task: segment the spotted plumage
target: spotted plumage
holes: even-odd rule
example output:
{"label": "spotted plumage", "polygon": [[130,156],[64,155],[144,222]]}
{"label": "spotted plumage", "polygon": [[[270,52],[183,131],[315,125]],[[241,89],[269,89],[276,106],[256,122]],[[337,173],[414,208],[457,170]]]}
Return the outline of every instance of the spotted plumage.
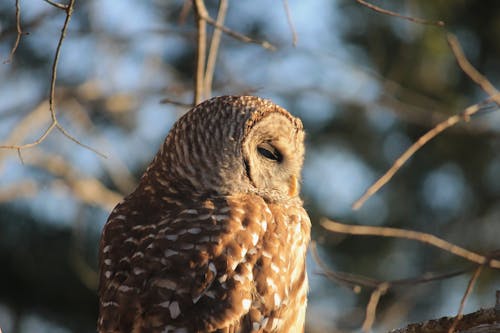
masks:
{"label": "spotted plumage", "polygon": [[104,228],[100,245],[99,332],[142,332],[303,332],[308,289],[305,262],[306,249],[309,241],[310,222],[298,196],[300,175],[304,152],[302,123],[285,110],[267,100],[249,96],[223,96],[202,103],[184,115],[173,127],[160,150],[142,177],[137,189],[115,207]]}

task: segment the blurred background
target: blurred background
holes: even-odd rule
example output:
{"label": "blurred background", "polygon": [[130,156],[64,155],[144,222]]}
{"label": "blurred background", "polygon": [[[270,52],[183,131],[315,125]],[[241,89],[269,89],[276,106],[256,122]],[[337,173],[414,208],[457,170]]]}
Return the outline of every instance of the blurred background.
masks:
{"label": "blurred background", "polygon": [[[302,119],[308,134],[302,193],[313,223],[312,238],[318,242],[318,253],[331,270],[354,273],[382,280],[418,277],[428,273],[444,273],[470,267],[469,263],[446,252],[407,240],[330,234],[318,224],[323,216],[346,223],[396,227],[428,232],[472,250],[487,253],[500,248],[500,111],[492,104],[468,122],[453,127],[422,148],[382,190],[357,211],[350,209],[353,202],[419,137],[441,121],[488,97],[459,69],[446,40],[446,30],[456,34],[469,60],[499,88],[500,82],[500,2],[492,0],[372,1],[379,6],[407,15],[446,22],[446,28],[417,24],[371,11],[352,0],[289,0],[289,8],[298,39],[295,48],[282,1],[257,0],[230,2],[225,25],[234,30],[278,46],[274,53],[254,44],[246,44],[224,35],[215,73],[213,94],[253,94],[271,99]],[[192,10],[186,11],[184,1],[78,0],[60,56],[56,90],[56,108],[60,123],[77,139],[108,156],[103,158],[54,131],[38,146],[22,151],[22,161],[15,150],[0,149],[0,326],[3,332],[94,332],[97,314],[97,249],[100,232],[112,208],[135,185],[174,122],[188,108],[160,102],[166,98],[188,104],[192,102],[196,36]],[[50,124],[48,101],[51,65],[66,13],[41,0],[20,2],[22,28],[25,33],[11,62],[0,64],[0,145],[34,142]],[[391,289],[379,304],[374,332],[383,332],[413,322],[455,314],[470,277],[470,272],[447,280]],[[307,332],[352,332],[360,329],[371,290],[365,287],[358,293],[327,279],[311,258],[309,265],[311,288],[307,318]],[[464,311],[469,312],[494,305],[494,291],[500,287],[500,272],[484,269]],[[16,37],[15,0],[0,2],[0,60],[7,60]],[[211,16],[216,17],[218,1],[206,0]]]}

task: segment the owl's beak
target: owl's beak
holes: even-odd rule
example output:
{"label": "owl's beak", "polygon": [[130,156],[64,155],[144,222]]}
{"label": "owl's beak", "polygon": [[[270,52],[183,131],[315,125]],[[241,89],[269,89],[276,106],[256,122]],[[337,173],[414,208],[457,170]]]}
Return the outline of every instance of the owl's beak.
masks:
{"label": "owl's beak", "polygon": [[289,195],[290,197],[294,197],[297,195],[298,195],[299,188],[298,184],[298,180],[296,176],[292,175],[289,180]]}

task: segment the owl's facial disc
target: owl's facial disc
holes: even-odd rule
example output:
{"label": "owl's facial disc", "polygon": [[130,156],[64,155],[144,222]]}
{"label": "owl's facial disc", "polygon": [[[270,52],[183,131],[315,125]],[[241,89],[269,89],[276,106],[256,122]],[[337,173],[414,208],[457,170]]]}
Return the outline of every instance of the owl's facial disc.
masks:
{"label": "owl's facial disc", "polygon": [[276,112],[268,115],[255,124],[249,132],[243,146],[245,163],[247,167],[247,175],[255,192],[270,201],[279,201],[289,199],[297,196],[299,192],[299,182],[301,169],[303,160],[304,148],[303,144],[304,134],[301,127],[296,126],[301,122],[295,119],[295,123],[287,116]]}

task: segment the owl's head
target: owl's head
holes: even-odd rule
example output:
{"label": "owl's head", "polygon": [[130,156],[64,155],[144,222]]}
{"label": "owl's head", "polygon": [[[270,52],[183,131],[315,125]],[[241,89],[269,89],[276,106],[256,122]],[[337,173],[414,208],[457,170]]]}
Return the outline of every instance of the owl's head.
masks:
{"label": "owl's head", "polygon": [[223,96],[213,98],[200,104],[188,112],[176,122],[166,139],[164,144],[147,173],[154,172],[158,186],[168,187],[175,192],[188,191],[194,195],[229,195],[241,193],[254,193],[273,203],[298,197],[300,176],[304,154],[304,133],[301,121],[291,115],[284,109],[267,100],[251,96]]}

